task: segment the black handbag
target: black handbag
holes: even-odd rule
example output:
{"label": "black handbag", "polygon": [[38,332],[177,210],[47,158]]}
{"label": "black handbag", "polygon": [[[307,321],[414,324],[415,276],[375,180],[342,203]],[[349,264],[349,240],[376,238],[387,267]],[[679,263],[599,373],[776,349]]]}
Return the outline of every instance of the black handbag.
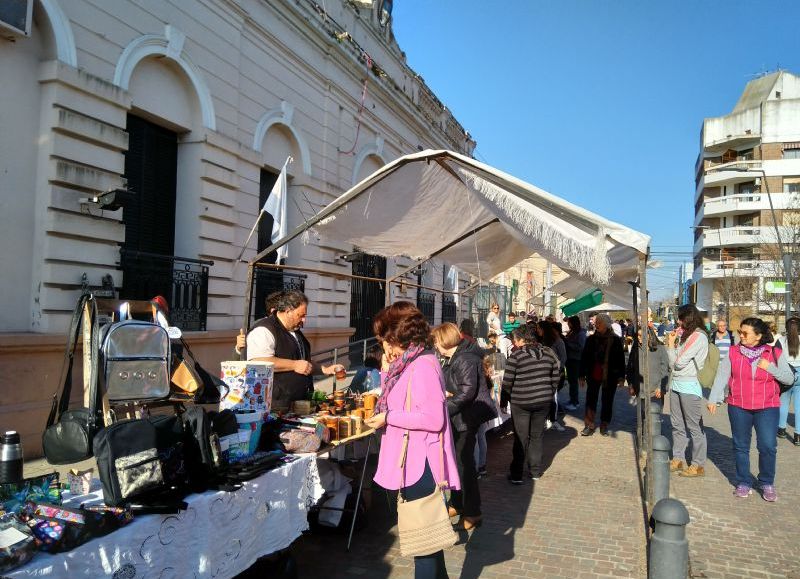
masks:
{"label": "black handbag", "polygon": [[136,502],[146,505],[175,501],[189,493],[189,482],[186,464],[186,437],[183,421],[176,414],[119,421],[100,430],[94,440],[94,448],[106,506],[116,506]]}
{"label": "black handbag", "polygon": [[219,438],[212,428],[211,418],[203,408],[198,406],[189,406],[180,416],[183,423],[187,438],[186,451],[186,462],[190,483],[194,492],[201,492],[215,485],[217,476],[224,466],[220,447]]}
{"label": "black handbag", "polygon": [[[92,443],[95,434],[103,425],[99,402],[97,353],[99,345],[99,337],[96,301],[92,295],[84,294],[79,298],[72,317],[62,371],[61,390],[60,400],[58,389],[54,394],[50,411],[42,438],[43,452],[49,463],[59,465],[82,461],[93,456]],[[89,332],[89,348],[84,348],[83,357],[90,360],[89,391],[89,407],[68,410],[72,387],[72,372],[76,345],[83,326],[83,333]]]}

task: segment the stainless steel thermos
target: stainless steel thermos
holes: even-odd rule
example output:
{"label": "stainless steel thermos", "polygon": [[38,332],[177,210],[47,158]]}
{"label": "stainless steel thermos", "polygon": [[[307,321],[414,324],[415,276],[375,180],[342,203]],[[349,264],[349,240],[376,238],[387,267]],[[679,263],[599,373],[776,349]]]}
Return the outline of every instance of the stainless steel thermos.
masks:
{"label": "stainless steel thermos", "polygon": [[0,483],[15,483],[23,480],[23,456],[21,443],[19,434],[15,431],[6,431],[5,434],[0,435]]}

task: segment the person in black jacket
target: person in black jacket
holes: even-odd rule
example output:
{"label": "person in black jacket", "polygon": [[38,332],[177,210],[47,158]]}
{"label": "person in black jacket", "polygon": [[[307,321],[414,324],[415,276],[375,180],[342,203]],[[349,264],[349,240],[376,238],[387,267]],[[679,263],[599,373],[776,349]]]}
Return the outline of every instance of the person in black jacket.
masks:
{"label": "person in black jacket", "polygon": [[561,376],[560,362],[552,350],[536,342],[534,328],[520,327],[512,331],[512,338],[515,348],[508,359],[503,379],[502,390],[509,396],[513,423],[516,437],[510,469],[509,479],[512,484],[522,484],[525,460],[527,460],[531,476],[536,481],[542,474],[543,438],[547,416]]}
{"label": "person in black jacket", "polygon": [[581,360],[580,381],[582,387],[587,387],[586,406],[584,419],[585,427],[581,433],[582,437],[594,435],[596,411],[599,395],[602,390],[602,398],[600,431],[603,436],[608,436],[608,425],[612,418],[614,397],[617,388],[623,386],[625,379],[625,359],[622,341],[613,331],[611,318],[606,314],[595,315],[596,332],[587,339]]}
{"label": "person in black jacket", "polygon": [[478,429],[482,423],[493,418],[496,414],[489,390],[486,386],[483,368],[483,351],[477,344],[461,337],[458,327],[449,322],[432,329],[432,335],[435,347],[445,360],[443,366],[446,384],[448,411],[452,424],[462,490],[451,492],[451,516],[461,514],[461,523],[467,531],[481,524],[481,501],[474,455]]}

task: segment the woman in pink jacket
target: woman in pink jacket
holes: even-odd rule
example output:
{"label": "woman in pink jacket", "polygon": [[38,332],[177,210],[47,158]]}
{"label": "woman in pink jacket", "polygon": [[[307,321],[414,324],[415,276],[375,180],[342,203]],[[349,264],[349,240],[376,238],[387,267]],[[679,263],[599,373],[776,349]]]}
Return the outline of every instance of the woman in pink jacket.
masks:
{"label": "woman in pink jacket", "polygon": [[764,501],[775,502],[777,498],[774,482],[776,472],[777,434],[780,405],[780,383],[793,384],[794,374],[788,362],[787,353],[770,345],[774,339],[766,322],[754,316],[742,320],[739,332],[740,343],[731,346],[727,358],[722,358],[709,398],[708,410],[712,415],[723,401],[727,402],[735,460],[737,484],[733,494],[739,498],[745,498],[752,494],[752,476],[750,472],[751,431],[755,430],[759,460],[758,484]]}
{"label": "woman in pink jacket", "polygon": [[[455,490],[460,488],[450,423],[446,409],[444,380],[439,362],[429,349],[430,329],[422,313],[411,302],[398,302],[379,311],[373,322],[373,329],[384,350],[381,397],[378,402],[375,416],[366,422],[373,428],[384,428],[381,441],[375,482],[387,489],[400,491],[405,499],[410,501],[428,496],[440,484]],[[447,577],[443,551],[415,558],[415,578],[420,579],[442,579]],[[404,434],[407,430],[409,434],[405,464],[401,466]],[[411,394],[410,410],[406,410],[406,397],[409,387]]]}

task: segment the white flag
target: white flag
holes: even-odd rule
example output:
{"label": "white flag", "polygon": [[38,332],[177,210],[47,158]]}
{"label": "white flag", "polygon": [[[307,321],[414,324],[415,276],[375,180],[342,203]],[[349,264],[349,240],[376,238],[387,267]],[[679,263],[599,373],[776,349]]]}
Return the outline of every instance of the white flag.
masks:
{"label": "white flag", "polygon": [[447,288],[444,289],[454,292],[454,300],[457,307],[459,305],[458,286],[458,274],[457,270],[454,266],[450,266],[447,276]]}
{"label": "white flag", "polygon": [[[274,220],[271,235],[271,243],[275,243],[287,235],[288,226],[286,213],[288,189],[287,184],[287,165],[293,161],[292,157],[288,157],[282,168],[278,177],[266,201],[262,210],[271,214]],[[277,263],[286,258],[288,254],[288,246],[284,245],[277,250]]]}

